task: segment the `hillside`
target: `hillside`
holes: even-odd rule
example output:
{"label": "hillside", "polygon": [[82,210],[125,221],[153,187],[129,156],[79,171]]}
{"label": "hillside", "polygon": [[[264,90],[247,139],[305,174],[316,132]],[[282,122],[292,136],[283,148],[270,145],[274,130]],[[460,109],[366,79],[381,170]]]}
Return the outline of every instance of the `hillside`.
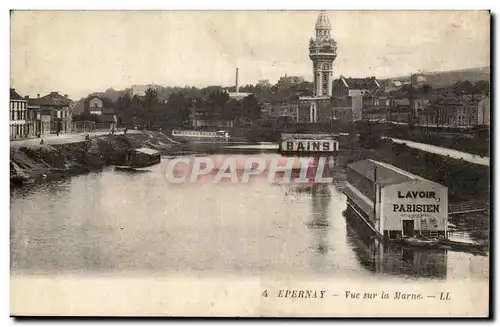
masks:
{"label": "hillside", "polygon": [[[482,67],[478,68],[472,68],[468,69],[447,71],[439,72],[424,72],[427,79],[427,83],[434,88],[447,87],[452,85],[459,81],[465,81],[467,80],[473,83],[482,80],[490,81],[490,67]],[[404,81],[409,81],[410,76],[403,76],[401,77],[394,77],[390,79],[394,79]]]}

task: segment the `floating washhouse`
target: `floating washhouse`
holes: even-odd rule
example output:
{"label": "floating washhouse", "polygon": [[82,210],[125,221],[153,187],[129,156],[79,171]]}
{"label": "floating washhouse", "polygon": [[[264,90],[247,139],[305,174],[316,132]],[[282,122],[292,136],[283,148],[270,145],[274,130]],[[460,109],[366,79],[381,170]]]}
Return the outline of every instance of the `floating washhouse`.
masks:
{"label": "floating washhouse", "polygon": [[297,154],[306,153],[333,153],[338,151],[339,147],[339,142],[333,138],[333,134],[309,134],[287,133],[282,133],[279,145],[279,151],[283,153]]}
{"label": "floating washhouse", "polygon": [[354,217],[360,218],[375,236],[388,240],[398,240],[408,237],[422,236],[434,238],[447,238],[448,206],[448,191],[446,187],[438,183],[433,182],[386,163],[368,159],[352,163],[347,166],[347,179],[343,192],[348,198],[347,203],[349,208],[355,213]]}

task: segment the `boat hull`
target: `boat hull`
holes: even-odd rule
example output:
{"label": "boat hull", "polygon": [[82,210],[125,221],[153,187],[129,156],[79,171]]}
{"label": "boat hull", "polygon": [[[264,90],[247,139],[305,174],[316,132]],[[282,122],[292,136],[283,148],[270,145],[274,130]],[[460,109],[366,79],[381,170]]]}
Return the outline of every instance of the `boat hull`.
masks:
{"label": "boat hull", "polygon": [[436,247],[439,243],[439,241],[437,240],[423,240],[408,238],[407,238],[403,240],[403,243],[410,246],[419,247],[424,247],[428,248],[431,247]]}

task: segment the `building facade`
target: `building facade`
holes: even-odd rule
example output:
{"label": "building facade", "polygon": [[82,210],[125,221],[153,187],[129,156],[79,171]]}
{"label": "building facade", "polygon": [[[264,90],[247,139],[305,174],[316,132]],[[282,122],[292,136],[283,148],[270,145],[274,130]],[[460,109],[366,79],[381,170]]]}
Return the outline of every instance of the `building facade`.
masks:
{"label": "building facade", "polygon": [[103,107],[103,103],[102,99],[96,96],[94,96],[89,99],[88,111],[89,110],[90,115],[102,115]]}
{"label": "building facade", "polygon": [[490,97],[486,95],[478,102],[478,125],[481,126],[489,126],[490,124]]}
{"label": "building facade", "polygon": [[351,104],[350,107],[349,121],[355,121],[366,118],[364,112],[367,104],[366,99],[370,97],[371,94],[380,88],[380,82],[375,77],[355,78],[340,76],[341,77],[333,81],[332,90],[333,97],[332,98],[332,103],[334,103],[334,111],[343,111],[348,108],[337,108],[336,103],[342,103],[347,101]]}
{"label": "building facade", "polygon": [[10,112],[9,110],[10,118],[10,139],[19,139],[27,137],[27,129],[26,125],[28,101],[19,94],[14,88],[10,88]]}
{"label": "building facade", "polygon": [[[70,133],[72,130],[72,108],[74,104],[72,100],[66,95],[62,95],[57,92],[52,92],[42,97],[32,98],[29,99],[29,106],[38,107],[40,112],[40,119],[42,119],[42,114],[45,115],[50,114],[50,122],[51,126],[50,131],[52,133]],[[44,122],[47,122],[46,117]]]}
{"label": "building facade", "polygon": [[459,95],[449,92],[437,96],[427,104],[425,108],[420,114],[418,121],[420,125],[436,126],[462,128],[466,128],[489,124],[489,97],[481,94],[463,94]]}
{"label": "building facade", "polygon": [[297,117],[299,109],[299,98],[296,96],[291,96],[291,97],[278,101],[271,103],[265,103],[263,106],[263,111],[267,118],[285,118],[292,121],[297,121]]}

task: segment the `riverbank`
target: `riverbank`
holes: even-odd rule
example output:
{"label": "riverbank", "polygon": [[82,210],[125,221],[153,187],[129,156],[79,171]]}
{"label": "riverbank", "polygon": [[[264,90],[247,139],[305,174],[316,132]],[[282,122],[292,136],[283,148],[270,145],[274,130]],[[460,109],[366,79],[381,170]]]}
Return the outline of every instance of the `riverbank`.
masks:
{"label": "riverbank", "polygon": [[31,143],[23,145],[10,146],[10,170],[11,184],[17,186],[37,183],[45,181],[55,180],[65,177],[85,173],[111,165],[117,165],[124,164],[127,153],[131,149],[145,146],[165,153],[177,145],[171,139],[160,132],[139,132],[123,135],[99,135],[92,137],[88,140],[56,144],[37,144]]}
{"label": "riverbank", "polygon": [[448,188],[451,203],[474,200],[489,201],[490,194],[489,175],[489,166],[482,165],[451,157],[452,156],[428,152],[422,149],[411,147],[404,143],[398,142],[394,142],[390,139],[383,139],[373,138],[366,141],[366,142],[352,138],[347,138],[340,142],[340,165],[344,166],[351,162],[367,159],[371,159],[385,162],[396,166],[400,168],[422,177],[444,185]]}

